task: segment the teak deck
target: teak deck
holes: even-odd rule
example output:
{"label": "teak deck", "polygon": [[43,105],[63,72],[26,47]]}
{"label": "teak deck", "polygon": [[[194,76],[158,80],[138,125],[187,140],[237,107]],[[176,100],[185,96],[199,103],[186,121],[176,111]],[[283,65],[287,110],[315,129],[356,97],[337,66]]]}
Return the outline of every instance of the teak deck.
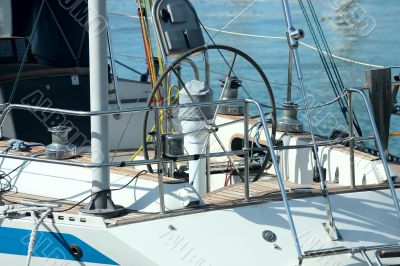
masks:
{"label": "teak deck", "polygon": [[[10,154],[24,156],[29,156],[33,154],[41,154],[35,158],[46,158],[45,152],[45,148],[42,146],[38,146],[36,147],[32,147],[29,152],[17,152],[13,150],[7,152]],[[134,167],[110,167],[111,173],[128,176],[134,177],[139,171],[135,171]],[[124,158],[125,161],[128,160],[135,151],[110,151],[110,158],[118,161],[119,158]],[[65,161],[77,162],[82,163],[91,163],[90,153],[82,153],[82,154],[74,158]],[[154,181],[157,181],[158,179],[157,175],[151,174],[150,173],[141,175],[141,179],[146,179]],[[8,140],[0,140],[0,153],[4,151],[7,148]],[[163,177],[164,183],[177,183],[181,182],[180,180],[167,177]],[[153,155],[153,151],[149,151],[149,156]]]}
{"label": "teak deck", "polygon": [[[184,209],[173,211],[168,211],[164,214],[157,213],[151,214],[132,211],[127,211],[125,214],[118,217],[105,219],[105,223],[109,226],[114,226],[126,224],[135,223],[176,216],[193,214],[222,209],[226,209],[231,208],[270,202],[282,200],[278,183],[274,181],[259,181],[254,183],[250,183],[250,198],[247,202],[244,198],[244,184],[242,183],[231,185],[209,193],[203,197],[204,204],[196,207],[189,207]],[[287,192],[288,199],[295,199],[321,196],[319,184],[314,184],[310,186],[298,185],[286,182],[285,185]],[[378,190],[387,189],[388,185],[374,185],[360,186],[355,189],[350,188],[331,183],[328,183],[329,191],[331,195],[355,192],[360,191]],[[54,199],[21,193],[10,192],[3,195],[4,200],[16,203],[20,202],[24,200],[48,202],[54,201]],[[60,208],[54,210],[54,216],[66,214],[77,215],[80,213],[80,209],[84,204],[79,205],[66,212],[61,211],[68,208],[76,204],[73,202],[62,202]]]}
{"label": "teak deck", "polygon": [[[168,217],[204,212],[220,209],[224,209],[274,201],[278,201],[282,200],[279,185],[275,178],[269,180],[261,180],[257,182],[253,182],[249,184],[250,199],[247,202],[244,198],[244,184],[240,183],[224,187],[215,191],[206,194],[203,198],[203,204],[175,211],[169,211],[164,214],[156,213],[152,214],[129,211],[125,214],[119,217],[107,219],[104,221],[110,226],[140,222]],[[289,199],[305,198],[319,196],[321,196],[320,185],[316,183],[308,185],[301,185],[285,182],[285,188]],[[388,189],[388,184],[359,186],[355,189],[343,186],[333,183],[328,183],[328,186],[330,194],[349,193],[359,191]],[[4,200],[14,203],[25,201],[31,201],[54,202],[55,199],[15,192],[9,192],[3,195]],[[66,212],[59,212],[74,206],[75,202],[70,202],[64,201],[60,203],[61,207],[55,210],[55,215],[70,214],[78,214],[83,204],[77,206]],[[111,167],[111,172],[123,175],[133,176],[139,171],[129,167]],[[90,161],[89,155],[87,154],[72,160],[85,162]],[[157,181],[157,175],[151,174],[146,174],[139,177]],[[119,152],[114,155],[117,157],[127,157],[132,152]],[[42,152],[45,150],[39,146],[32,149],[31,153]],[[175,179],[164,177],[164,182],[182,182]],[[0,141],[0,146],[4,149],[7,145],[7,141]],[[29,153],[25,153],[18,152],[17,155],[28,155]],[[398,165],[391,165],[392,168],[400,169]]]}

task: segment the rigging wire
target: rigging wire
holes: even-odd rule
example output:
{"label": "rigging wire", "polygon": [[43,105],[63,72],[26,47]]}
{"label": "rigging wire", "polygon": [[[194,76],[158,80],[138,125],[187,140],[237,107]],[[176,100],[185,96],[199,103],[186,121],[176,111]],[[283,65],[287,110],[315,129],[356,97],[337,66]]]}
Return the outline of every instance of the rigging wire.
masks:
{"label": "rigging wire", "polygon": [[[327,53],[327,59],[324,53],[320,52],[323,50],[317,35],[311,21],[311,19],[302,0],[298,0],[300,6],[314,41],[319,51],[320,58],[324,66],[324,68],[331,84],[332,89],[337,97],[343,92],[345,88],[336,64],[334,60],[330,51],[329,45],[324,34],[322,27],[319,21],[316,13],[312,3],[308,0],[308,4],[310,12],[311,13],[322,43],[324,46]],[[347,124],[349,123],[348,116],[348,101],[344,100],[341,97],[338,102],[339,105],[344,117]],[[353,120],[354,126],[357,132],[361,137],[362,131],[357,118],[353,111]],[[347,99],[347,96],[344,97]]]}
{"label": "rigging wire", "polygon": [[[332,104],[338,101],[346,95],[346,92],[343,92],[335,98],[323,103],[309,107],[308,109],[316,109],[324,107]],[[264,82],[259,80],[249,78],[239,77],[238,77],[240,80],[249,81],[260,83]],[[288,85],[287,83],[275,82],[270,82],[270,84],[275,85],[287,86]],[[215,71],[211,71],[211,73],[223,76],[226,76],[224,75],[226,74]],[[266,104],[262,103],[260,103],[263,107],[272,108],[272,107]],[[278,110],[287,110],[286,108],[280,107],[274,107]],[[306,109],[302,107],[298,107],[297,110],[301,111]],[[297,86],[292,84],[292,88],[293,87],[300,90],[301,89]],[[298,103],[302,102],[302,100],[301,99]],[[203,69],[199,67],[199,69],[203,70],[205,69]]]}
{"label": "rigging wire", "polygon": [[228,27],[234,22],[242,15],[251,7],[258,1],[256,0],[255,0],[250,3],[241,11],[233,18],[221,28],[221,30],[216,32],[213,36],[212,38],[214,38],[221,33],[221,31],[227,28]]}
{"label": "rigging wire", "polygon": [[[252,34],[225,30],[216,28],[215,27],[205,26],[206,29],[212,31],[230,35],[234,35],[242,37],[254,38],[265,39],[280,40],[287,41],[287,38],[282,36],[274,36],[266,35]],[[332,54],[332,58],[333,57],[339,60],[354,64],[360,65],[368,67],[381,68],[387,68],[385,67],[394,68],[400,68],[400,66],[387,66],[364,62],[344,57],[338,55]],[[302,41],[298,42],[305,47],[314,51],[321,52],[327,56],[327,52],[319,49],[313,46]],[[131,15],[117,13],[109,12],[108,14],[115,16],[119,16],[133,19],[137,19],[140,17]],[[130,57],[138,59],[144,59],[138,57],[130,56]],[[124,54],[120,56],[125,56]]]}
{"label": "rigging wire", "polygon": [[[329,65],[325,56],[321,53],[322,49],[322,48],[310,19],[303,3],[302,0],[298,0],[302,11],[305,18],[313,39],[318,49],[320,58],[322,62],[327,75],[334,92],[336,96],[339,94],[338,84],[336,83],[333,75],[331,71],[330,70]],[[339,104],[342,111],[343,112],[345,112],[345,107],[343,102],[340,102]],[[346,118],[346,122],[348,122],[347,120]]]}

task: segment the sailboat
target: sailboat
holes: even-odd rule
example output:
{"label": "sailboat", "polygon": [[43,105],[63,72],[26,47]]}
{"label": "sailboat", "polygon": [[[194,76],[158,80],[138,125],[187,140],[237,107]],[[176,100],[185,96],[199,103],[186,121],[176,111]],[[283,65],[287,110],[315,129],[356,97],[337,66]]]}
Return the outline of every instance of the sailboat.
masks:
{"label": "sailboat", "polygon": [[[289,48],[288,97],[282,108],[277,106],[268,77],[256,61],[244,52],[233,47],[206,42],[206,36],[213,41],[189,0],[156,0],[148,11],[145,6],[139,6],[139,16],[143,23],[151,16],[159,52],[159,73],[154,73],[155,59],[147,57],[151,82],[119,79],[116,73],[106,9],[106,0],[68,1],[32,0],[21,3],[11,0],[0,2],[0,26],[1,152],[0,260],[2,265],[256,265],[394,265],[400,261],[399,230],[400,216],[397,176],[399,168],[388,151],[388,124],[394,108],[398,83],[392,81],[390,69],[377,69],[367,73],[368,88],[342,88],[332,103],[339,102],[347,120],[348,132],[337,132],[331,139],[315,135],[309,110],[325,107],[308,105],[299,50],[305,31],[294,26],[289,1],[282,0]],[[361,96],[372,130],[372,136],[363,136],[353,108],[353,95]],[[293,102],[291,93],[293,71],[297,76],[302,97],[302,107]],[[222,79],[212,79],[213,64],[218,58],[226,71]],[[309,126],[308,132],[296,116],[299,111],[305,111]],[[264,93],[251,98],[247,81]],[[358,145],[364,140],[374,140],[375,150]],[[322,56],[332,57],[327,46],[317,48]],[[242,75],[238,63],[244,63],[248,76]],[[277,109],[283,113],[278,120]],[[310,3],[310,13],[315,11]]]}

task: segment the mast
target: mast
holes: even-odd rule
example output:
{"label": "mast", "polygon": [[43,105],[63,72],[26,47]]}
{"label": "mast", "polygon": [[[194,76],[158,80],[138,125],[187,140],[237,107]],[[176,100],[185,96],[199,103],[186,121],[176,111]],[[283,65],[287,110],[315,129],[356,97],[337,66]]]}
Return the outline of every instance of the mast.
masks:
{"label": "mast", "polygon": [[[90,76],[90,107],[91,111],[103,111],[108,109],[108,78],[107,55],[107,29],[108,25],[107,21],[106,4],[106,0],[88,0],[88,7],[89,48]],[[91,202],[81,211],[86,213],[98,215],[113,215],[118,211],[111,199],[110,184],[110,167],[92,168],[92,197]],[[108,116],[91,116],[91,160],[93,164],[109,163],[108,144]]]}

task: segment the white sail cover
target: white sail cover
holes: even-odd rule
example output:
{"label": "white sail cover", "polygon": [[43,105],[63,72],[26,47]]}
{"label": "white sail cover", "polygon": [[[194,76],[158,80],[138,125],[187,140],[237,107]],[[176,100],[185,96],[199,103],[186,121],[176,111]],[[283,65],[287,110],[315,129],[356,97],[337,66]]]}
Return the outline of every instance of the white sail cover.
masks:
{"label": "white sail cover", "polygon": [[11,5],[11,1],[9,0],[1,0],[0,3],[0,37],[7,37],[11,36],[12,28],[12,18]]}

